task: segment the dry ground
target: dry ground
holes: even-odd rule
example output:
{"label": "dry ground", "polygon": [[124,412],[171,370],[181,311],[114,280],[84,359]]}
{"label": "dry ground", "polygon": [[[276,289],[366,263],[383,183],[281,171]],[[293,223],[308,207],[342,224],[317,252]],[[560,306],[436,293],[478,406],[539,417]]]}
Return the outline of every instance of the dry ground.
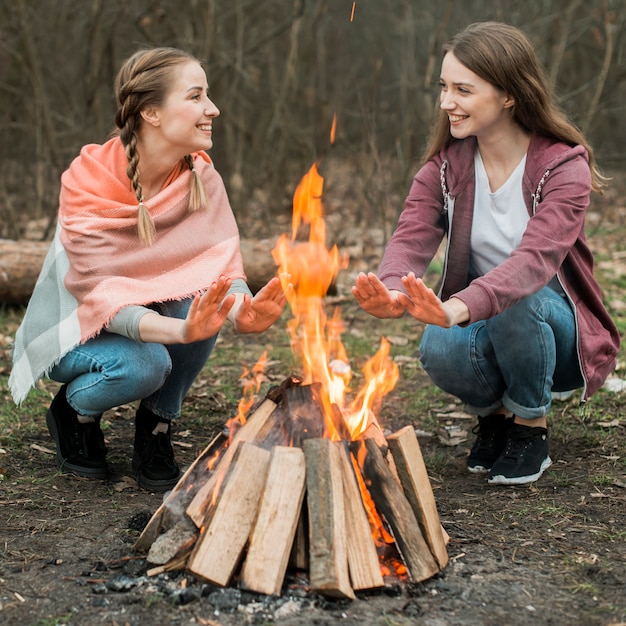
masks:
{"label": "dry ground", "polygon": [[[7,389],[10,341],[22,311],[5,311],[1,328],[0,389],[3,403],[0,436],[0,622],[28,626],[53,624],[138,626],[147,624],[222,625],[277,623],[286,626],[310,624],[464,626],[545,624],[605,626],[626,622],[626,423],[623,394],[602,390],[582,409],[575,398],[556,404],[550,418],[551,455],[556,462],[536,485],[518,488],[490,487],[482,477],[466,473],[464,465],[471,438],[454,446],[444,445],[438,435],[442,426],[453,422],[468,431],[472,424],[450,413],[460,409],[451,398],[435,391],[419,367],[416,355],[416,326],[404,319],[383,325],[361,313],[349,296],[348,287],[356,270],[376,267],[367,234],[362,231],[344,243],[360,261],[352,264],[337,288],[350,346],[361,355],[372,354],[382,333],[390,336],[401,371],[400,382],[381,408],[380,420],[390,432],[409,423],[417,428],[443,525],[452,539],[449,545],[450,564],[439,576],[422,584],[389,585],[383,592],[362,594],[352,603],[329,602],[306,593],[295,577],[281,600],[239,594],[235,587],[221,593],[182,573],[147,579],[144,559],[132,553],[132,545],[143,525],[162,500],[160,495],[140,490],[130,477],[133,407],[122,407],[105,415],[105,431],[113,474],[110,481],[86,481],[56,472],[51,442],[45,427],[45,408],[59,385],[47,382],[19,409],[12,406]],[[277,380],[290,373],[287,338],[282,321],[260,339],[238,337],[226,329],[207,369],[194,388],[174,438],[181,464],[189,463],[234,414],[242,365],[252,365],[266,347],[272,360],[267,380]],[[591,239],[614,314],[622,316],[624,263],[623,226],[624,208],[616,205],[607,219],[606,212],[590,216],[595,229]]]}

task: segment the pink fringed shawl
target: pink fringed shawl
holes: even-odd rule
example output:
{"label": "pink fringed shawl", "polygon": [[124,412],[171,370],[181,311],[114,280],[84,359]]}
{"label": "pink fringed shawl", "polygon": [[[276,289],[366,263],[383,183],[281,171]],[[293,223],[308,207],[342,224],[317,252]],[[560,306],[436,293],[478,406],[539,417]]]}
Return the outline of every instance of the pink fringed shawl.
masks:
{"label": "pink fringed shawl", "polygon": [[245,279],[240,251],[238,230],[222,180],[205,153],[194,154],[194,165],[207,190],[208,209],[189,212],[191,172],[184,166],[175,178],[146,204],[155,222],[157,237],[153,246],[142,245],[137,236],[138,203],[126,174],[127,160],[120,140],[115,138],[102,145],[86,145],[62,177],[58,228],[23,321],[16,336],[10,385],[16,403],[24,400],[31,386],[75,346],[98,334],[122,307],[183,298],[204,290],[221,275]]}

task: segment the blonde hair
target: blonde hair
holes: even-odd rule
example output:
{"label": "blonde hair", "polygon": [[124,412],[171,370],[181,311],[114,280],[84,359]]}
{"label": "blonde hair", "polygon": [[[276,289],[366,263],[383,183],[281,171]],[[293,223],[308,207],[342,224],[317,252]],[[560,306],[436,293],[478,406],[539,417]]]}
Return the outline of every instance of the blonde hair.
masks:
{"label": "blonde hair", "polygon": [[[139,156],[137,148],[137,133],[142,123],[141,112],[148,107],[161,105],[164,101],[171,83],[174,68],[183,63],[191,61],[200,62],[188,52],[174,48],[161,47],[138,51],[125,61],[118,72],[115,82],[115,94],[117,106],[115,117],[115,124],[128,159],[127,173],[138,201],[138,234],[140,241],[149,245],[153,243],[156,237],[156,229],[152,218],[143,201],[143,192],[138,172]],[[208,203],[205,187],[195,168],[191,154],[185,156],[185,161],[192,174],[189,210],[194,211],[207,207]]]}
{"label": "blonde hair", "polygon": [[[572,145],[581,145],[588,151],[593,190],[600,191],[605,181],[596,164],[593,150],[582,133],[559,107],[550,84],[531,44],[523,32],[512,26],[497,22],[478,22],[470,25],[451,39],[443,48],[444,57],[449,51],[467,68],[499,89],[512,96],[515,102],[512,112],[514,121],[527,131],[550,137]],[[444,147],[453,141],[447,113],[440,109],[423,156],[423,162],[428,161]]]}

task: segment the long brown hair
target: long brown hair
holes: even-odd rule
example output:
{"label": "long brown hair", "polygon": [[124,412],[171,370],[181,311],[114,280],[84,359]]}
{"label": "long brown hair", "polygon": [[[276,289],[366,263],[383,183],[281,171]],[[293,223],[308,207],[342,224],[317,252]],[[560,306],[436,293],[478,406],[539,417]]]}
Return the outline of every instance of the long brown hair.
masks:
{"label": "long brown hair", "polygon": [[[500,22],[480,22],[469,25],[443,46],[443,55],[451,52],[463,65],[483,79],[513,97],[515,104],[512,111],[513,119],[525,130],[556,139],[572,145],[582,145],[588,151],[593,189],[599,192],[605,180],[596,165],[593,150],[581,131],[572,123],[558,105],[552,88],[533,48],[525,34],[515,27]],[[447,113],[440,109],[423,156],[423,162],[428,161],[444,147],[453,141]]]}
{"label": "long brown hair", "polygon": [[[114,87],[117,106],[115,121],[119,136],[125,149],[128,160],[127,174],[131,182],[138,201],[138,232],[141,242],[152,244],[156,235],[154,223],[143,201],[143,192],[138,172],[139,154],[137,150],[137,132],[142,122],[141,112],[148,107],[162,105],[173,80],[173,71],[179,65],[191,61],[200,62],[186,51],[168,47],[160,47],[137,51],[123,63],[116,77]],[[186,155],[185,160],[192,173],[190,208],[191,212],[207,206],[206,190],[194,167],[191,155]]]}

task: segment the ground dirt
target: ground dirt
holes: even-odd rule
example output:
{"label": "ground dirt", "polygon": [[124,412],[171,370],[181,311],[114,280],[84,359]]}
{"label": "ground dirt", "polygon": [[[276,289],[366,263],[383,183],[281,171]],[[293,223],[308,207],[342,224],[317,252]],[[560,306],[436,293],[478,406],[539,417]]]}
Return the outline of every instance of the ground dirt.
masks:
{"label": "ground dirt", "polygon": [[[603,390],[582,410],[576,398],[556,403],[550,417],[550,446],[554,464],[534,486],[489,487],[484,476],[468,474],[464,463],[472,440],[471,425],[452,398],[435,393],[418,364],[411,343],[398,358],[402,374],[397,388],[385,400],[379,420],[390,433],[407,424],[416,427],[443,525],[450,537],[448,565],[438,576],[420,584],[390,581],[382,592],[359,593],[356,602],[333,601],[308,593],[303,575],[289,574],[281,599],[240,592],[235,585],[220,591],[182,571],[147,578],[145,558],[132,552],[133,542],[163,497],[140,489],[131,478],[130,458],[134,407],[120,407],[103,418],[113,477],[107,481],[88,481],[56,472],[52,443],[45,427],[45,407],[59,386],[44,382],[37,397],[42,409],[26,420],[25,409],[11,409],[16,420],[24,420],[18,441],[3,433],[0,466],[0,623],[29,626],[58,624],[128,626],[155,624],[231,626],[242,624],[389,626],[568,625],[606,626],[626,622],[626,423],[623,394]],[[186,411],[173,438],[181,465],[189,464],[232,416],[235,406],[219,389],[228,376],[235,380],[242,364],[251,365],[255,346],[286,344],[284,325],[278,324],[261,340],[238,337],[226,329],[216,351],[233,351],[232,364],[211,363],[186,402]],[[338,297],[348,333],[355,337],[390,335],[395,346],[414,341],[406,320],[383,326],[358,311],[347,289],[355,271],[365,268],[371,259],[362,256],[360,265],[351,266]],[[2,332],[3,346],[0,368],[3,402],[10,403],[7,390],[10,338],[21,312],[14,311]],[[468,438],[455,445],[445,445],[439,433],[450,424],[459,426]],[[596,245],[622,251],[622,236],[614,232]],[[415,397],[425,394],[431,404],[416,410]],[[284,365],[275,365],[278,377],[285,374]],[[612,292],[610,298],[623,301],[623,293]]]}

